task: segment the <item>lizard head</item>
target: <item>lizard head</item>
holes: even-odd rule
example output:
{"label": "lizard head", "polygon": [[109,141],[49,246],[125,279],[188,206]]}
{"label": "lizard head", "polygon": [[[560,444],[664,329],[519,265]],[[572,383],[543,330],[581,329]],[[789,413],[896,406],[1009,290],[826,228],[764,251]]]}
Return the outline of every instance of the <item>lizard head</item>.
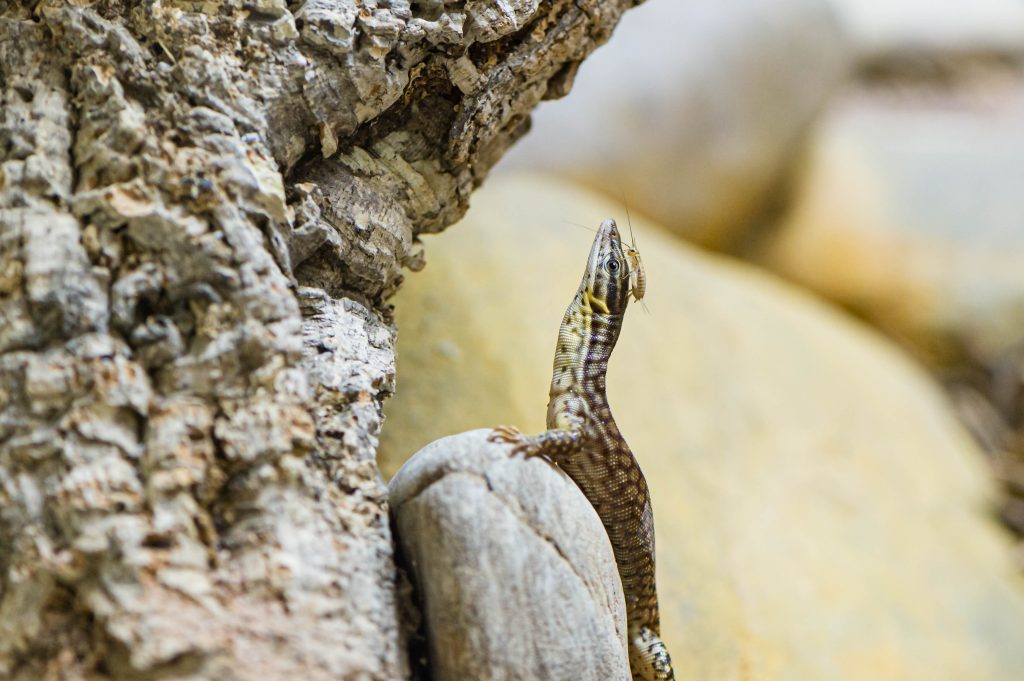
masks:
{"label": "lizard head", "polygon": [[590,253],[580,289],[581,302],[593,312],[602,314],[621,315],[625,312],[630,292],[630,266],[615,220],[608,219],[603,221],[597,231]]}

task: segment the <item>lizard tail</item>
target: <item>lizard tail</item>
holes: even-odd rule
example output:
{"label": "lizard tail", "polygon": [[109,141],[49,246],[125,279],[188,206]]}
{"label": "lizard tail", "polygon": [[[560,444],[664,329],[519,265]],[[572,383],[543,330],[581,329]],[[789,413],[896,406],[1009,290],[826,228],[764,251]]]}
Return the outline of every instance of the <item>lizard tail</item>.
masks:
{"label": "lizard tail", "polygon": [[630,665],[635,681],[674,681],[675,677],[670,656],[664,643],[654,631],[646,627],[641,627],[632,633],[629,648]]}

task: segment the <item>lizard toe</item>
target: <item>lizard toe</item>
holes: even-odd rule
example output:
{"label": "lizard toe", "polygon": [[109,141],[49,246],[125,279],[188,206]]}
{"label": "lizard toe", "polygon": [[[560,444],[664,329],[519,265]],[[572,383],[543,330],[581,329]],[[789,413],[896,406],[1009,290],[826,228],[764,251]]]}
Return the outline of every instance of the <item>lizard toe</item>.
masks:
{"label": "lizard toe", "polygon": [[499,425],[490,432],[487,439],[489,442],[504,443],[519,443],[522,437],[522,433],[515,426]]}

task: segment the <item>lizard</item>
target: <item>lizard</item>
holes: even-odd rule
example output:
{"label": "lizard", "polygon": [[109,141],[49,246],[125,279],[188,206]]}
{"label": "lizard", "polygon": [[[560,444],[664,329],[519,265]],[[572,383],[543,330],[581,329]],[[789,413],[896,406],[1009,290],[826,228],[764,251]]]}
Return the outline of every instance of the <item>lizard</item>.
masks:
{"label": "lizard", "polygon": [[491,441],[513,443],[512,454],[543,457],[568,474],[595,509],[604,526],[612,546],[626,601],[629,662],[634,681],[662,681],[675,679],[669,652],[660,637],[660,621],[655,578],[655,542],[651,499],[646,479],[612,416],[606,395],[606,373],[608,360],[617,341],[630,295],[639,301],[646,281],[635,246],[624,246],[614,219],[603,220],[596,234],[580,286],[565,313],[558,334],[547,413],[546,432],[527,436],[511,426],[500,426],[491,432]]}

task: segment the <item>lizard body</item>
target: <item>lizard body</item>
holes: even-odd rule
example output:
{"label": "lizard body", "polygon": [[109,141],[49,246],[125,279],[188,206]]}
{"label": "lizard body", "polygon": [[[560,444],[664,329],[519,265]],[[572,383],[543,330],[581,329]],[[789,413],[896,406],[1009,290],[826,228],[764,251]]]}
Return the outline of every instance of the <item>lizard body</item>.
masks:
{"label": "lizard body", "polygon": [[592,504],[605,527],[613,549],[626,601],[630,666],[635,681],[674,680],[670,657],[661,638],[655,577],[655,546],[652,508],[646,479],[613,418],[606,397],[606,373],[608,360],[618,338],[630,293],[639,299],[644,293],[635,289],[642,272],[636,248],[624,248],[615,221],[606,219],[598,230],[579,289],[567,309],[560,328],[556,348],[545,432],[527,437],[510,428],[498,428],[492,438],[516,443],[515,452],[549,459],[569,475]]}

